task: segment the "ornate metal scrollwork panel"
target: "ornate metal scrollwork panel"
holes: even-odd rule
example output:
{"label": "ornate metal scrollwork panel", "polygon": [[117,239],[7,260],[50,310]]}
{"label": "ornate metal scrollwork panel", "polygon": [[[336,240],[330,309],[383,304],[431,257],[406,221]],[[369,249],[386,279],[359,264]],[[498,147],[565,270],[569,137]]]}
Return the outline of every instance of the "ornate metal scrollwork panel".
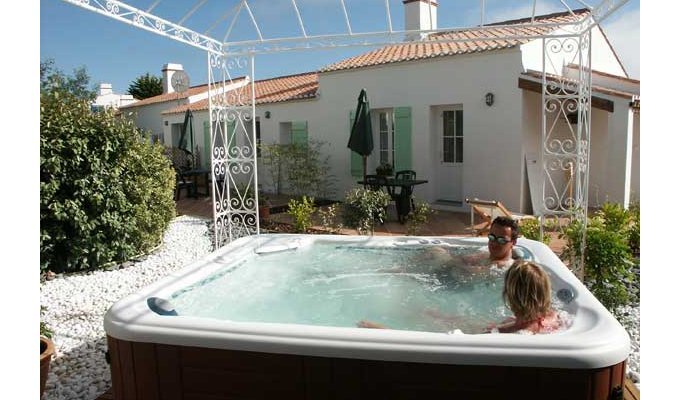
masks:
{"label": "ornate metal scrollwork panel", "polygon": [[544,235],[551,231],[562,234],[571,233],[576,228],[581,230],[576,236],[581,235],[580,248],[573,251],[572,258],[568,261],[576,276],[583,277],[583,252],[585,248],[585,229],[587,222],[590,138],[591,92],[590,30],[576,36],[548,38],[543,39],[543,59],[542,122],[541,149],[543,180],[541,231]]}
{"label": "ornate metal scrollwork panel", "polygon": [[210,77],[209,98],[211,142],[211,161],[213,180],[214,226],[215,249],[243,236],[259,233],[257,186],[257,164],[255,148],[254,109],[254,97],[252,91],[253,74],[252,59],[238,58],[228,58],[223,55],[209,55]]}

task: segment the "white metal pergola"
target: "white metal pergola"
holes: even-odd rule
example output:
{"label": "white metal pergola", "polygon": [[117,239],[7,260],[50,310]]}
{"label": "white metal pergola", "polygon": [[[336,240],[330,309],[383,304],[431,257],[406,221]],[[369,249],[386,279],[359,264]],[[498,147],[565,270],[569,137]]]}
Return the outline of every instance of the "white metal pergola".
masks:
{"label": "white metal pergola", "polygon": [[[446,27],[429,30],[399,30],[392,23],[396,7],[402,6],[402,0],[331,0],[338,13],[334,18],[344,22],[345,31],[311,34],[303,14],[315,2],[304,0],[207,0],[184,1],[142,0],[125,2],[113,0],[62,0],[74,5],[206,51],[208,64],[212,175],[223,179],[213,179],[214,234],[216,248],[241,236],[259,233],[257,165],[255,145],[255,85],[232,85],[245,76],[248,82],[255,82],[255,56],[262,54],[325,48],[384,45],[402,43],[406,35],[419,35],[429,42],[464,42],[473,40],[500,39],[541,40],[543,45],[542,114],[542,204],[533,211],[541,216],[542,234],[545,222],[556,218],[582,221],[584,246],[587,220],[591,101],[591,30],[628,1],[626,0],[601,0],[592,5],[580,0],[555,0],[563,11],[573,14],[576,8],[586,8],[591,11],[575,22],[566,24],[549,24],[534,20],[536,13],[536,0],[525,2],[532,5],[532,16],[522,28],[537,28],[517,30],[511,26],[493,25],[508,32],[506,36],[485,36],[485,1],[479,0],[479,25],[471,27]],[[298,31],[295,35],[265,37],[260,28],[273,21],[257,13],[256,5],[262,10],[275,3],[288,13]],[[361,7],[374,2],[384,9],[383,30],[358,32],[350,16],[353,7]],[[569,115],[577,112],[578,119],[568,138],[554,135],[555,124],[548,125],[548,121],[558,121],[548,116]],[[472,39],[444,37],[440,39],[427,38],[428,33],[474,30],[478,37]],[[565,53],[569,55],[569,63],[578,66],[578,79],[568,79],[561,77]],[[192,24],[202,12],[209,22],[203,26]],[[248,32],[235,32],[234,28],[245,21],[251,28]],[[572,171],[570,180],[564,184],[556,177]],[[575,274],[582,276],[582,260],[576,260]],[[234,132],[248,132],[241,138],[236,138]],[[548,34],[542,33],[549,27],[558,29]],[[221,89],[228,86],[237,88],[226,91]]]}

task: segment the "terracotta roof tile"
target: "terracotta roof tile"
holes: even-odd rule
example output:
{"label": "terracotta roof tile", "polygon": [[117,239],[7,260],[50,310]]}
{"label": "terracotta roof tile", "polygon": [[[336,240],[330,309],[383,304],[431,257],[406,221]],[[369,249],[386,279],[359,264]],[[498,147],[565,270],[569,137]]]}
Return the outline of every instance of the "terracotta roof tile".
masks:
{"label": "terracotta roof tile", "polygon": [[[315,98],[318,90],[318,72],[309,72],[305,73],[255,81],[255,88],[256,104],[265,104],[296,100]],[[183,113],[188,109],[195,111],[208,109],[208,98],[188,105],[182,105],[165,111],[161,114]],[[234,94],[239,94],[244,103],[250,102],[252,88],[252,84],[248,84],[240,88],[230,91]],[[206,84],[204,91],[208,88]]]}
{"label": "terracotta roof tile", "polygon": [[[423,41],[402,43],[383,47],[324,67],[320,72],[326,72],[351,69],[372,66],[430,58],[509,48],[528,42],[528,39],[509,39],[501,37],[514,36],[525,36],[529,34],[546,34],[556,29],[557,25],[550,24],[575,22],[581,19],[589,11],[585,9],[573,10],[573,14],[566,12],[536,16],[533,21],[549,25],[545,26],[524,26],[529,24],[532,19],[526,18],[501,22],[487,25],[483,27],[457,31],[434,33]],[[469,40],[473,41],[457,42],[454,40]],[[441,42],[448,39],[452,42]]]}
{"label": "terracotta roof tile", "polygon": [[[190,87],[187,91],[183,92],[166,93],[156,96],[144,99],[128,105],[119,107],[120,109],[129,108],[170,101],[184,100],[191,96],[197,95],[205,92],[209,89],[207,84],[198,85]],[[237,77],[232,81],[235,82],[242,81],[245,77]]]}
{"label": "terracotta roof tile", "polygon": [[182,99],[201,93],[207,90],[207,84],[190,87],[187,91],[179,93],[180,92],[167,93],[152,97],[140,100],[132,104],[119,107],[120,109],[131,108],[157,103]]}

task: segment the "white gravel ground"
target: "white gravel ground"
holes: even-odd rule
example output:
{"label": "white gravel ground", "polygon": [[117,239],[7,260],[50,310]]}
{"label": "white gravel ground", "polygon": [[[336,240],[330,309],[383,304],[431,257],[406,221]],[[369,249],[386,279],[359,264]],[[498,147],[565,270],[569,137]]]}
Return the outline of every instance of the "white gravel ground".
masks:
{"label": "white gravel ground", "polygon": [[65,276],[46,282],[41,286],[40,303],[47,308],[43,314],[43,319],[54,332],[53,340],[56,347],[56,356],[52,362],[43,400],[94,400],[111,387],[110,369],[105,360],[106,343],[103,325],[103,316],[113,303],[209,253],[212,248],[205,219],[183,216],[174,219],[164,237],[164,243],[159,249],[145,259],[123,269]]}
{"label": "white gravel ground", "polygon": [[[42,319],[53,329],[56,354],[52,362],[43,400],[94,400],[111,387],[109,367],[105,360],[106,343],[103,325],[103,317],[107,309],[118,300],[142,288],[176,270],[209,253],[212,247],[206,220],[185,216],[173,220],[165,235],[163,245],[146,258],[122,269],[60,276],[41,285],[40,304],[46,307]],[[639,385],[639,306],[622,310],[628,314],[620,320],[630,334],[632,347],[628,363],[630,378]]]}

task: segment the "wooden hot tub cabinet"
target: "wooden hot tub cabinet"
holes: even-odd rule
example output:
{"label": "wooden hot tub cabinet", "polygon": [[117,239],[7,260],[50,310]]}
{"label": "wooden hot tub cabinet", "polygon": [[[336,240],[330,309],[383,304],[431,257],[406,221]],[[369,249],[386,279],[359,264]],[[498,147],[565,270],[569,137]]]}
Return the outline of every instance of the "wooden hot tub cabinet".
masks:
{"label": "wooden hot tub cabinet", "polygon": [[574,369],[436,364],[366,360],[227,350],[124,341],[108,336],[108,344],[111,361],[112,386],[114,398],[119,400],[276,399],[353,399],[374,399],[387,398],[410,399],[496,399],[507,398],[569,400],[608,400],[621,399],[625,376],[625,361],[608,367],[592,369]]}

